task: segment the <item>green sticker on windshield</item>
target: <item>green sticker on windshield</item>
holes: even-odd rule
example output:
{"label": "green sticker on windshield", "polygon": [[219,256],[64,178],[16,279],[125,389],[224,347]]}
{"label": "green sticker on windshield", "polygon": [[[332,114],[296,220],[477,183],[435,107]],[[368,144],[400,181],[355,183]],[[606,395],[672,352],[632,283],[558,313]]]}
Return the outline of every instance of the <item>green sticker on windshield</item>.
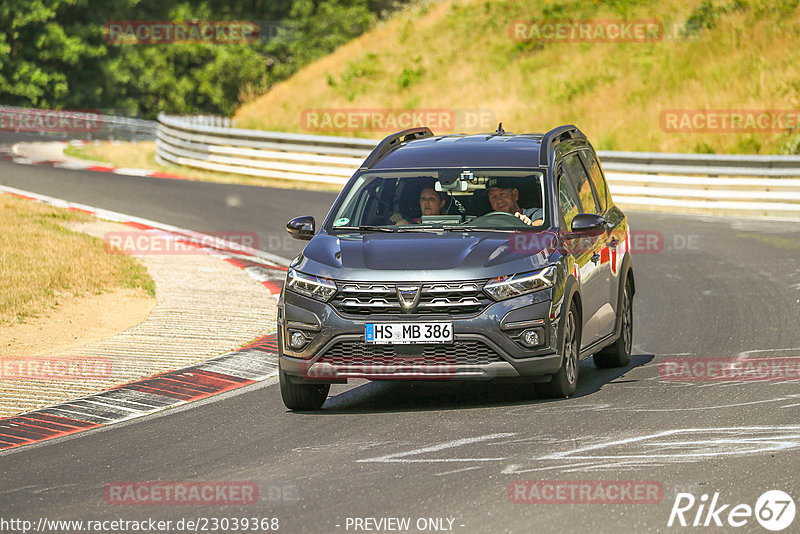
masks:
{"label": "green sticker on windshield", "polygon": [[344,217],[336,220],[333,224],[333,226],[341,226],[345,225],[349,223],[349,218]]}

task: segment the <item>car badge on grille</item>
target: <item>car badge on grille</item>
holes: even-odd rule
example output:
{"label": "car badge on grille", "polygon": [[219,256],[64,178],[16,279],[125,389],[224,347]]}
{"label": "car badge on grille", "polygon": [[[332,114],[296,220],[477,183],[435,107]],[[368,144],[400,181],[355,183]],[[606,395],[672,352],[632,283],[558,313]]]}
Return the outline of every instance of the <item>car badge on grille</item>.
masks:
{"label": "car badge on grille", "polygon": [[399,301],[403,310],[408,313],[412,312],[416,307],[420,298],[420,286],[398,286],[396,290]]}

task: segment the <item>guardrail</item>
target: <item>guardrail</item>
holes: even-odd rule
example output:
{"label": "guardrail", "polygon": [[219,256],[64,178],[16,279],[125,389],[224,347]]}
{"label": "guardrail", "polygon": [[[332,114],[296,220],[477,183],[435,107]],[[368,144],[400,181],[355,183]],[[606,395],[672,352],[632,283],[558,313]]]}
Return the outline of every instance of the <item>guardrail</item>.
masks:
{"label": "guardrail", "polygon": [[[755,214],[800,217],[800,156],[780,156],[677,154],[598,151],[615,200],[625,206],[700,211],[708,210],[745,212]],[[157,141],[157,161],[208,170],[253,176],[343,185],[377,144],[376,140],[252,130],[233,128],[225,120],[174,117],[161,114],[158,118]]]}
{"label": "guardrail", "polygon": [[763,155],[739,155],[693,154],[639,152],[604,151],[597,151],[604,164],[604,168],[615,171],[644,173],[702,174],[724,176],[800,177],[800,156]]}
{"label": "guardrail", "polygon": [[103,127],[99,132],[105,139],[126,140],[136,142],[145,140],[150,141],[155,140],[157,129],[157,121],[109,115],[102,115]]}
{"label": "guardrail", "polygon": [[328,183],[343,185],[377,144],[374,140],[261,131],[214,126],[201,126],[177,117],[172,117],[161,114],[158,119],[157,142],[157,160],[208,170],[263,177]]}
{"label": "guardrail", "polygon": [[91,110],[74,111],[70,110],[51,110],[0,105],[0,131],[23,132],[52,139],[89,140],[116,140],[137,141],[152,140],[156,139],[157,121],[105,114]]}

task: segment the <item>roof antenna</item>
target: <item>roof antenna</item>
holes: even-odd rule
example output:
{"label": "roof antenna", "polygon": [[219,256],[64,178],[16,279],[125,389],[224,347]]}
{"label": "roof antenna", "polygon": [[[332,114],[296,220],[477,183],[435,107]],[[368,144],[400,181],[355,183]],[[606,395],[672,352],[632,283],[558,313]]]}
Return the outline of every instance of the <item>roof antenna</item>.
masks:
{"label": "roof antenna", "polygon": [[497,131],[494,133],[497,135],[501,135],[505,133],[507,133],[503,130],[502,126],[502,122],[500,122],[498,126]]}

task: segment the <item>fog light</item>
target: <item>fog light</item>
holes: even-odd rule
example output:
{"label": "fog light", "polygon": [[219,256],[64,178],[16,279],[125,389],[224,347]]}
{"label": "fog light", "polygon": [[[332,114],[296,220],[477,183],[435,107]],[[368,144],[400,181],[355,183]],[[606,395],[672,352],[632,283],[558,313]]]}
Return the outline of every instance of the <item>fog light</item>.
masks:
{"label": "fog light", "polygon": [[541,343],[541,339],[539,333],[536,329],[529,329],[522,332],[521,336],[521,340],[524,345],[531,347],[536,346]]}
{"label": "fog light", "polygon": [[304,334],[298,331],[290,332],[289,346],[295,349],[302,348],[306,343],[306,338]]}

